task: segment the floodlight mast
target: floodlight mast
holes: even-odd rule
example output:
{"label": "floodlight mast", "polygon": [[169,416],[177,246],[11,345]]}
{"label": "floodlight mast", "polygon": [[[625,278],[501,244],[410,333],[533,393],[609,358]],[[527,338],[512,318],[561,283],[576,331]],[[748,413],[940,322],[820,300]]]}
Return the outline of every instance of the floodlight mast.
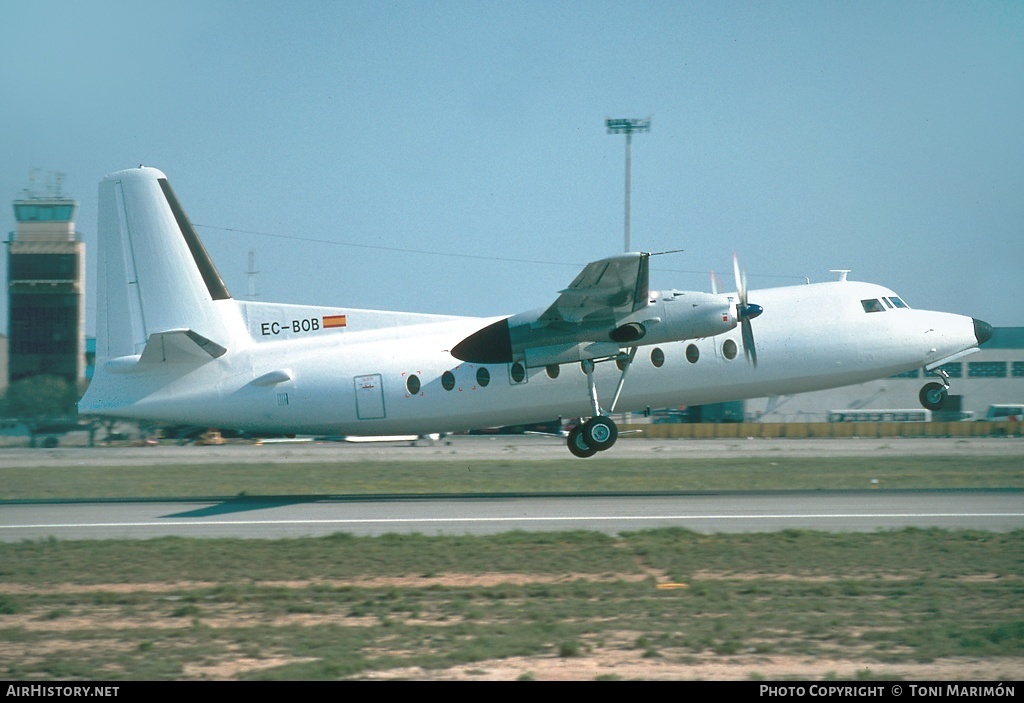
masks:
{"label": "floodlight mast", "polygon": [[625,169],[625,192],[624,225],[625,234],[624,239],[624,252],[631,252],[630,212],[631,202],[631,148],[632,134],[635,132],[639,133],[650,132],[651,118],[642,119],[618,118],[620,119],[606,119],[606,126],[609,134],[626,134]]}

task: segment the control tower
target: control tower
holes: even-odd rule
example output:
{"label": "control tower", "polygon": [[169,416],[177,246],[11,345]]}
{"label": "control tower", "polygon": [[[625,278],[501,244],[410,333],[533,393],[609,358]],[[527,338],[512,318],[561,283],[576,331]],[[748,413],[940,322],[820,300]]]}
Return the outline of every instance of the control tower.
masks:
{"label": "control tower", "polygon": [[78,205],[77,201],[61,196],[59,180],[46,196],[38,196],[30,190],[25,192],[25,198],[13,202],[17,228],[8,241],[9,346],[8,370],[10,382],[41,374],[59,376],[76,385],[84,379],[84,275],[85,259],[84,245],[75,229],[74,219]]}

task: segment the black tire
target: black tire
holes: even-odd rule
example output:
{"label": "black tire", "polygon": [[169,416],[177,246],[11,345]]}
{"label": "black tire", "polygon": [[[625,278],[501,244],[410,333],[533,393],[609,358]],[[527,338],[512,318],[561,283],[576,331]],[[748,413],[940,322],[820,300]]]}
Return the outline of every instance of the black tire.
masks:
{"label": "black tire", "polygon": [[583,435],[583,426],[577,426],[570,431],[567,440],[567,445],[570,452],[575,456],[581,458],[588,458],[596,454],[597,450],[589,445],[586,441]]}
{"label": "black tire", "polygon": [[923,386],[919,394],[919,399],[922,406],[929,410],[936,411],[941,410],[945,403],[948,396],[948,390],[941,384],[934,381]]}
{"label": "black tire", "polygon": [[583,425],[583,434],[585,443],[599,451],[604,451],[612,447],[617,440],[618,432],[616,424],[609,418],[605,416],[594,416]]}

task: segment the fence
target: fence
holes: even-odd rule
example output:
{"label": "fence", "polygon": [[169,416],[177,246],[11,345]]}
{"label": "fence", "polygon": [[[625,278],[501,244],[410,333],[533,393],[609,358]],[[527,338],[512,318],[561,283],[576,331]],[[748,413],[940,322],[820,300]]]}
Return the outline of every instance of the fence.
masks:
{"label": "fence", "polygon": [[760,438],[847,438],[854,437],[873,438],[896,437],[966,437],[1021,436],[1024,431],[1024,423],[1013,421],[992,422],[988,421],[934,422],[860,422],[840,423],[818,422],[796,423],[750,423],[658,424],[623,426],[619,431],[640,430],[643,437],[652,438],[710,439],[755,437]]}

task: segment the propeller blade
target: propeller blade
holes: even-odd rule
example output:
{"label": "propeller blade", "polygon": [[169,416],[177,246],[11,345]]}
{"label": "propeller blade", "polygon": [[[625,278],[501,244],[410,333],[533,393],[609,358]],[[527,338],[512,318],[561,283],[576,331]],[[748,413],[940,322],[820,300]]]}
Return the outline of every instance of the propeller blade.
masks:
{"label": "propeller blade", "polygon": [[733,265],[735,281],[740,303],[742,307],[746,307],[746,291],[745,282],[741,276],[740,268],[738,262],[738,257],[736,253],[734,253],[733,260]]}
{"label": "propeller blade", "polygon": [[733,261],[734,275],[736,280],[738,300],[737,309],[737,315],[741,324],[742,340],[745,354],[756,369],[757,362],[756,346],[752,329],[751,320],[763,313],[763,308],[758,305],[748,303],[747,292],[747,282],[745,270],[741,271],[738,261],[738,257],[734,252]]}
{"label": "propeller blade", "polygon": [[752,363],[755,368],[757,367],[757,361],[756,346],[754,342],[752,328],[750,318],[744,317],[741,323],[742,338],[744,351],[746,356]]}
{"label": "propeller blade", "polygon": [[710,272],[711,290],[712,294],[718,295],[719,291],[719,288],[714,271],[713,270]]}

